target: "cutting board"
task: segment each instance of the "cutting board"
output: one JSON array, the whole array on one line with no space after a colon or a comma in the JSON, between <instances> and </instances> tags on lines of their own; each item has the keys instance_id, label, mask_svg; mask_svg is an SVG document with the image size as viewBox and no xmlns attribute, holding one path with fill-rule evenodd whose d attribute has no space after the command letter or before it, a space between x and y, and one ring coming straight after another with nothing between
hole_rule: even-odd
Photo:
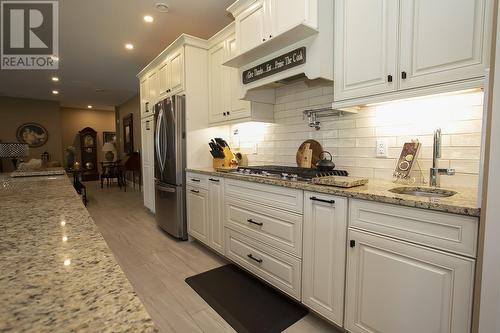
<instances>
[{"instance_id":1,"label":"cutting board","mask_svg":"<svg viewBox=\"0 0 500 333\"><path fill-rule=\"evenodd\" d=\"M296 162L299 167L304 167L310 168L315 166L317 162L320 158L320 155L323 150L322 146L318 141L310 139L303 142L298 149L296 156ZM309 156L309 153L311 157L309 158L310 162L305 167L304 161L304 155ZM311 149L311 152L307 151Z\"/></svg>"},{"instance_id":2,"label":"cutting board","mask_svg":"<svg viewBox=\"0 0 500 333\"><path fill-rule=\"evenodd\" d=\"M312 179L312 183L318 185L334 186L336 187L349 188L364 185L368 183L368 178L359 177L343 176L326 176L324 177L318 177Z\"/></svg>"}]
</instances>

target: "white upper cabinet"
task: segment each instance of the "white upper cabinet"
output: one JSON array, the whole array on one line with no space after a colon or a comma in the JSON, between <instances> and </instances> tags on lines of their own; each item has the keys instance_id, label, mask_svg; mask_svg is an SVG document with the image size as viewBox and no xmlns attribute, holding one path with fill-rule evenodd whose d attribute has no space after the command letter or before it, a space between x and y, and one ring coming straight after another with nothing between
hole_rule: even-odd
<instances>
[{"instance_id":1,"label":"white upper cabinet","mask_svg":"<svg viewBox=\"0 0 500 333\"><path fill-rule=\"evenodd\" d=\"M485 68L489 67L489 55L492 24L492 0L373 0L369 1L357 0L335 0L334 75L334 107L347 107L382 101L477 87L481 86Z\"/></svg>"},{"instance_id":2,"label":"white upper cabinet","mask_svg":"<svg viewBox=\"0 0 500 333\"><path fill-rule=\"evenodd\" d=\"M158 84L159 96L162 98L178 93L184 90L184 65L183 52L181 48L170 53L166 58L160 65L158 69Z\"/></svg>"},{"instance_id":3,"label":"white upper cabinet","mask_svg":"<svg viewBox=\"0 0 500 333\"><path fill-rule=\"evenodd\" d=\"M209 121L212 123L223 121L225 114L225 108L224 101L228 95L223 87L228 83L225 80L225 70L221 64L223 63L225 48L225 43L221 42L213 47L209 51Z\"/></svg>"},{"instance_id":4,"label":"white upper cabinet","mask_svg":"<svg viewBox=\"0 0 500 333\"><path fill-rule=\"evenodd\" d=\"M336 13L334 34L335 52L334 57L335 99L339 100L394 91L397 87L394 77L398 75L397 62L398 0L347 0L345 1L336 1Z\"/></svg>"},{"instance_id":5,"label":"white upper cabinet","mask_svg":"<svg viewBox=\"0 0 500 333\"><path fill-rule=\"evenodd\" d=\"M484 76L485 60L483 35L485 27L485 0L401 0L401 46L400 50L401 76L400 87L405 89Z\"/></svg>"},{"instance_id":6,"label":"white upper cabinet","mask_svg":"<svg viewBox=\"0 0 500 333\"><path fill-rule=\"evenodd\" d=\"M266 7L269 3L266 1L257 1L235 18L236 26L236 31L238 43L238 50L242 53L259 45L266 40L268 29L266 26Z\"/></svg>"},{"instance_id":7,"label":"white upper cabinet","mask_svg":"<svg viewBox=\"0 0 500 333\"><path fill-rule=\"evenodd\" d=\"M172 53L169 57L168 60L170 68L170 93L175 94L184 90L184 64L183 49L181 48Z\"/></svg>"},{"instance_id":8,"label":"white upper cabinet","mask_svg":"<svg viewBox=\"0 0 500 333\"><path fill-rule=\"evenodd\" d=\"M240 67L272 52L277 51L306 38L318 32L318 0L238 0L227 9L235 18L237 48L238 52L224 64L233 67Z\"/></svg>"},{"instance_id":9,"label":"white upper cabinet","mask_svg":"<svg viewBox=\"0 0 500 333\"><path fill-rule=\"evenodd\" d=\"M273 114L274 108L273 104L258 103L240 99L241 78L238 69L229 67L223 65L224 61L230 58L236 54L237 46L234 28L234 24L230 24L209 40L211 46L208 53L209 75L209 122L213 124L236 121L273 121Z\"/></svg>"},{"instance_id":10,"label":"white upper cabinet","mask_svg":"<svg viewBox=\"0 0 500 333\"><path fill-rule=\"evenodd\" d=\"M317 3L316 1L302 0L270 0L269 3L270 7L269 14L271 14L270 21L273 24L271 34L267 37L271 38L275 35L281 34L291 29L299 24L308 24L317 28L317 24L314 20L316 19Z\"/></svg>"}]
</instances>

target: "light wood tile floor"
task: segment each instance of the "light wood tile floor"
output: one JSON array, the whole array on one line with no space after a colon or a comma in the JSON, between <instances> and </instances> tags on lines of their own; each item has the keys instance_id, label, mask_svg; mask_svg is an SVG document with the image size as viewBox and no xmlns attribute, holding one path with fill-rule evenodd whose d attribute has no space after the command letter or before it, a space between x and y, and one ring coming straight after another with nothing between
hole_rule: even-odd
<instances>
[{"instance_id":1,"label":"light wood tile floor","mask_svg":"<svg viewBox=\"0 0 500 333\"><path fill-rule=\"evenodd\" d=\"M180 242L168 236L157 227L153 215L144 208L141 193L130 189L127 193L120 191L116 185L109 188L100 189L98 182L88 182L87 186L90 200L87 208L123 270L154 321L162 332L176 332L180 333L199 332L235 332L230 325L184 282L184 278L227 264L225 260L196 242ZM284 332L291 333L339 332L335 328L316 316L310 314L289 328Z\"/></svg>"}]
</instances>

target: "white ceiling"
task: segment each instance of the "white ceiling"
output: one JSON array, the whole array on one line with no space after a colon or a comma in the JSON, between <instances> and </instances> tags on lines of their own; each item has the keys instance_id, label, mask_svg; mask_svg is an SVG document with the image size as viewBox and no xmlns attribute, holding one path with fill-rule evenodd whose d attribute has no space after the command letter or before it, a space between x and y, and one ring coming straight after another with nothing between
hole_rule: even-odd
<instances>
[{"instance_id":1,"label":"white ceiling","mask_svg":"<svg viewBox=\"0 0 500 333\"><path fill-rule=\"evenodd\" d=\"M232 18L225 10L235 0L163 0L169 7L169 13L159 13L153 5L161 0L64 0L59 2L59 40L60 58L59 71L47 70L0 70L0 95L49 100L59 100L63 106L84 107L91 103L95 108L107 108L121 104L135 95L138 91L138 83L135 75L182 33L185 33L206 39L231 22ZM154 23L145 23L142 17L147 14L154 16ZM135 47L132 51L125 50L124 44L128 42L133 43ZM50 78L55 75L60 78L60 83L53 83ZM61 93L56 97L50 92L57 88Z\"/></svg>"}]
</instances>

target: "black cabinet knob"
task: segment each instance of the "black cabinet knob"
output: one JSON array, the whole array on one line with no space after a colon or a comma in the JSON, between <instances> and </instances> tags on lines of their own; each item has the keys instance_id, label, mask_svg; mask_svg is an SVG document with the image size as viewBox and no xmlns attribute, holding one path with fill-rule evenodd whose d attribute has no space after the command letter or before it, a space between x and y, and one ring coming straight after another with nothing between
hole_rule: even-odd
<instances>
[{"instance_id":1,"label":"black cabinet knob","mask_svg":"<svg viewBox=\"0 0 500 333\"><path fill-rule=\"evenodd\" d=\"M388 75L387 80L389 83L393 82L393 76L392 75Z\"/></svg>"},{"instance_id":2,"label":"black cabinet knob","mask_svg":"<svg viewBox=\"0 0 500 333\"><path fill-rule=\"evenodd\" d=\"M404 70L401 74L401 78L404 79L408 78L407 77L407 74Z\"/></svg>"}]
</instances>

